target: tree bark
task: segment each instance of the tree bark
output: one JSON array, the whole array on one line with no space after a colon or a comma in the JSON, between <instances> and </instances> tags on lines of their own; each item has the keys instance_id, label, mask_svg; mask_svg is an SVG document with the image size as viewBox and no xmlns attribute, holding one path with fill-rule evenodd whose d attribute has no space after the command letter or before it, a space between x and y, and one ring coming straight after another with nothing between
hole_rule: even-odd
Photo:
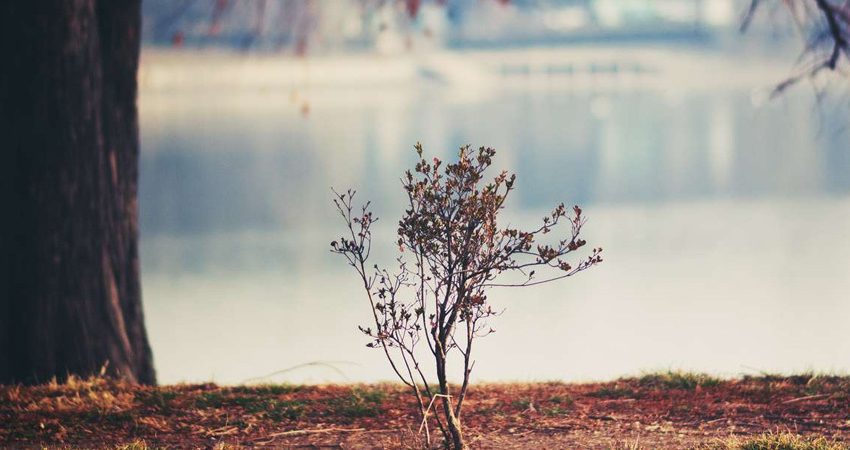
<instances>
[{"instance_id":1,"label":"tree bark","mask_svg":"<svg viewBox=\"0 0 850 450\"><path fill-rule=\"evenodd\" d=\"M0 383L16 382L35 383L72 374L83 376L98 373L105 364L109 373L133 382L154 384L155 376L142 313L138 249L137 208L138 155L137 84L136 78L140 45L140 0L5 0L0 7L0 47L3 63L0 72L0 191L6 216L1 220L0 275Z\"/></svg>"},{"instance_id":2,"label":"tree bark","mask_svg":"<svg viewBox=\"0 0 850 450\"><path fill-rule=\"evenodd\" d=\"M435 354L436 369L440 392L443 396L442 399L443 411L445 416L447 429L448 433L444 436L446 440L446 447L455 450L463 450L468 449L463 437L462 427L459 419L455 414L452 405L446 370L447 360L443 349L447 348L445 340L435 335L435 340L437 343L437 350Z\"/></svg>"}]
</instances>

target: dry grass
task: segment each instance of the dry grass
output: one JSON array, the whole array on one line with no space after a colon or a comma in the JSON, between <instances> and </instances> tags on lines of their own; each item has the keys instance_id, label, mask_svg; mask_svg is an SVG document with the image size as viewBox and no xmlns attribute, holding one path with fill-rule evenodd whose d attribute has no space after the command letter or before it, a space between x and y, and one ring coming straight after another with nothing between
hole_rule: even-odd
<instances>
[{"instance_id":1,"label":"dry grass","mask_svg":"<svg viewBox=\"0 0 850 450\"><path fill-rule=\"evenodd\" d=\"M726 381L684 372L667 372L603 383L571 384L558 382L485 384L473 386L462 417L474 449L573 448L605 450L693 449L710 450L850 450L839 440L850 441L850 378L824 375L765 376ZM421 448L421 436L416 434L416 410L405 388L395 384L326 386L265 385L221 387L212 384L151 387L137 386L102 378L70 379L65 383L53 383L37 386L0 386L0 448L94 448L138 450L193 447L232 449L253 447L344 444L345 448ZM762 433L789 429L808 437ZM739 436L741 440L727 440L729 436Z\"/></svg>"},{"instance_id":2,"label":"dry grass","mask_svg":"<svg viewBox=\"0 0 850 450\"><path fill-rule=\"evenodd\" d=\"M720 379L706 374L682 371L668 371L662 372L647 373L637 378L638 383L643 386L662 389L677 389L692 390L698 388L716 386L722 383Z\"/></svg>"},{"instance_id":3,"label":"dry grass","mask_svg":"<svg viewBox=\"0 0 850 450\"><path fill-rule=\"evenodd\" d=\"M823 436L801 436L796 434L786 433L780 433L776 434L770 433L752 438L744 439L729 439L719 443L703 446L698 450L850 450L850 446Z\"/></svg>"}]
</instances>

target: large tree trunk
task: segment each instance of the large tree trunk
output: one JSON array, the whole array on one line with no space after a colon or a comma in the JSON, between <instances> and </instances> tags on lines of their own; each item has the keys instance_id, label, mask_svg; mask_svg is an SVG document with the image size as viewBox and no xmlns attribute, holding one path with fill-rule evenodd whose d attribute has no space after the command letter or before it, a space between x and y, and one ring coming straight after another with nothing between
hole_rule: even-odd
<instances>
[{"instance_id":1,"label":"large tree trunk","mask_svg":"<svg viewBox=\"0 0 850 450\"><path fill-rule=\"evenodd\" d=\"M137 84L136 80L140 43L140 0L5 0L0 3L0 153L0 192L3 210L0 279L0 382L41 382L54 377L62 379L71 374L84 376L98 372L106 363L109 373L137 383L156 382L142 314L137 238L138 123L136 105Z\"/></svg>"}]
</instances>

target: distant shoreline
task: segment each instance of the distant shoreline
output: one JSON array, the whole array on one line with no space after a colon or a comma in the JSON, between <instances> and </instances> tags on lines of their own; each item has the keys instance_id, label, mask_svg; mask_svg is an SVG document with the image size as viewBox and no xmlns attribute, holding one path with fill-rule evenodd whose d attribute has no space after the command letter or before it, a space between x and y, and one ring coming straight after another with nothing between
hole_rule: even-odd
<instances>
[{"instance_id":1,"label":"distant shoreline","mask_svg":"<svg viewBox=\"0 0 850 450\"><path fill-rule=\"evenodd\" d=\"M239 90L276 89L280 90L334 88L417 89L430 85L478 91L545 85L549 89L664 89L705 90L747 87L769 89L789 74L791 70L786 57L730 55L715 47L660 42L618 46L609 43L498 48L450 48L386 55L373 52L297 57L283 53L258 53L219 49L204 50L143 48L139 74L141 93L202 91L212 89ZM723 76L704 77L707 72Z\"/></svg>"}]
</instances>

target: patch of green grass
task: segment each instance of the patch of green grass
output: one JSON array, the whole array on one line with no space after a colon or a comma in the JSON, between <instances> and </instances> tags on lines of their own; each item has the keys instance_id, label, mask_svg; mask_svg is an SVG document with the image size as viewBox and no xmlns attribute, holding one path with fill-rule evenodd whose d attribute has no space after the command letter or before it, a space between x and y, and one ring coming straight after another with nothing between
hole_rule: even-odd
<instances>
[{"instance_id":1,"label":"patch of green grass","mask_svg":"<svg viewBox=\"0 0 850 450\"><path fill-rule=\"evenodd\" d=\"M80 420L87 423L109 424L120 425L133 422L134 420L134 415L130 412L126 411L110 412L94 410L89 410L77 414Z\"/></svg>"},{"instance_id":2,"label":"patch of green grass","mask_svg":"<svg viewBox=\"0 0 850 450\"><path fill-rule=\"evenodd\" d=\"M386 397L386 392L380 389L370 388L365 389L356 389L353 391L353 395L356 395L362 398L364 401L374 403L382 403Z\"/></svg>"},{"instance_id":3,"label":"patch of green grass","mask_svg":"<svg viewBox=\"0 0 850 450\"><path fill-rule=\"evenodd\" d=\"M170 414L173 409L173 401L178 397L178 393L161 389L155 389L148 393L137 396L138 401L144 406L153 408L164 414Z\"/></svg>"},{"instance_id":4,"label":"patch of green grass","mask_svg":"<svg viewBox=\"0 0 850 450\"><path fill-rule=\"evenodd\" d=\"M731 440L701 448L707 450L850 450L846 444L831 440L823 436L815 437L805 437L798 435L787 433L779 434L767 434L754 438L743 440Z\"/></svg>"},{"instance_id":5,"label":"patch of green grass","mask_svg":"<svg viewBox=\"0 0 850 450\"><path fill-rule=\"evenodd\" d=\"M380 408L387 394L379 389L359 388L354 388L350 395L340 398L330 400L329 403L336 414L342 417L350 418L354 418L374 416L380 413Z\"/></svg>"},{"instance_id":6,"label":"patch of green grass","mask_svg":"<svg viewBox=\"0 0 850 450\"><path fill-rule=\"evenodd\" d=\"M195 407L203 409L210 408L221 408L224 404L226 399L224 395L220 392L216 391L210 392L204 392L197 395L194 400L195 402Z\"/></svg>"},{"instance_id":7,"label":"patch of green grass","mask_svg":"<svg viewBox=\"0 0 850 450\"><path fill-rule=\"evenodd\" d=\"M513 408L518 410L523 411L527 410L532 404L532 400L530 399L519 399L512 401L511 404Z\"/></svg>"},{"instance_id":8,"label":"patch of green grass","mask_svg":"<svg viewBox=\"0 0 850 450\"><path fill-rule=\"evenodd\" d=\"M572 409L559 405L558 406L548 407L542 409L542 414L549 416L558 416L570 414Z\"/></svg>"},{"instance_id":9,"label":"patch of green grass","mask_svg":"<svg viewBox=\"0 0 850 450\"><path fill-rule=\"evenodd\" d=\"M234 398L234 403L242 407L247 413L254 414L263 414L275 421L288 420L296 420L304 416L304 415L310 403L305 401L289 400L267 399L255 397Z\"/></svg>"},{"instance_id":10,"label":"patch of green grass","mask_svg":"<svg viewBox=\"0 0 850 450\"><path fill-rule=\"evenodd\" d=\"M284 384L264 384L260 385L254 385L234 386L229 388L229 391L236 394L274 395L284 395L300 391L304 389L304 385Z\"/></svg>"},{"instance_id":11,"label":"patch of green grass","mask_svg":"<svg viewBox=\"0 0 850 450\"><path fill-rule=\"evenodd\" d=\"M306 414L310 402L301 400L282 400L269 395L249 395L258 393L254 390L231 390L229 395L219 391L205 392L195 396L195 408L217 408L233 406L241 407L247 414L263 414L273 420L297 420ZM359 407L365 410L359 413L366 416L372 410L366 411L366 406L380 401L384 398L370 391L366 392L355 391L352 395L357 400L352 400L348 398L340 400L338 406L353 416L357 416ZM267 392L285 392L275 389ZM234 392L244 392L243 395L234 394Z\"/></svg>"},{"instance_id":12,"label":"patch of green grass","mask_svg":"<svg viewBox=\"0 0 850 450\"><path fill-rule=\"evenodd\" d=\"M668 372L649 373L643 375L637 379L640 386L655 388L672 389L693 390L699 387L709 387L719 385L721 380L706 374L680 371L666 371Z\"/></svg>"},{"instance_id":13,"label":"patch of green grass","mask_svg":"<svg viewBox=\"0 0 850 450\"><path fill-rule=\"evenodd\" d=\"M254 409L260 407L268 401L268 400L262 397L250 396L228 396L223 399L223 403L230 405L234 405L239 406L245 409L250 412Z\"/></svg>"},{"instance_id":14,"label":"patch of green grass","mask_svg":"<svg viewBox=\"0 0 850 450\"><path fill-rule=\"evenodd\" d=\"M756 376L747 375L743 377L741 381L755 385L762 385L769 389L773 387L789 386L801 387L804 394L808 395L831 394L840 398L846 398L850 393L850 376L820 373L805 373L794 375L765 374Z\"/></svg>"},{"instance_id":15,"label":"patch of green grass","mask_svg":"<svg viewBox=\"0 0 850 450\"><path fill-rule=\"evenodd\" d=\"M475 415L482 416L502 416L503 412L495 405L482 405L477 407L473 411Z\"/></svg>"},{"instance_id":16,"label":"patch of green grass","mask_svg":"<svg viewBox=\"0 0 850 450\"><path fill-rule=\"evenodd\" d=\"M605 386L595 391L588 394L588 395L593 397L609 399L620 398L634 398L637 394L631 389L616 386Z\"/></svg>"},{"instance_id":17,"label":"patch of green grass","mask_svg":"<svg viewBox=\"0 0 850 450\"><path fill-rule=\"evenodd\" d=\"M813 374L784 375L772 373L764 373L760 375L745 375L740 379L744 382L750 382L770 384L773 383L787 383L792 385L801 386L806 384L811 378Z\"/></svg>"},{"instance_id":18,"label":"patch of green grass","mask_svg":"<svg viewBox=\"0 0 850 450\"><path fill-rule=\"evenodd\" d=\"M305 415L308 406L309 406L307 402L299 401L275 401L270 406L268 413L268 417L273 420L279 421L284 419L293 421L299 419Z\"/></svg>"},{"instance_id":19,"label":"patch of green grass","mask_svg":"<svg viewBox=\"0 0 850 450\"><path fill-rule=\"evenodd\" d=\"M550 398L549 401L555 404L566 406L571 406L574 402L573 398L569 396L568 396L557 395Z\"/></svg>"},{"instance_id":20,"label":"patch of green grass","mask_svg":"<svg viewBox=\"0 0 850 450\"><path fill-rule=\"evenodd\" d=\"M814 375L805 383L805 392L810 395L830 393L846 393L850 388L850 378L833 375Z\"/></svg>"}]
</instances>

